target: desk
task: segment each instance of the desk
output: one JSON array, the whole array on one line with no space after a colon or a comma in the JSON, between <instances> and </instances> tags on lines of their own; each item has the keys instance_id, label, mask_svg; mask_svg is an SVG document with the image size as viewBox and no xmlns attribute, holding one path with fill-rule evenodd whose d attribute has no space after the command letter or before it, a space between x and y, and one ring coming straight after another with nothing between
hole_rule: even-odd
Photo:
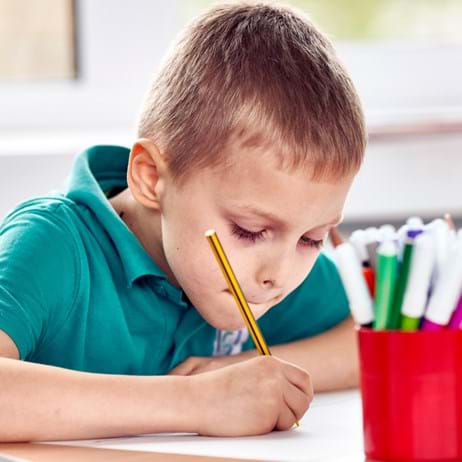
<instances>
[{"instance_id":1,"label":"desk","mask_svg":"<svg viewBox=\"0 0 462 462\"><path fill-rule=\"evenodd\" d=\"M92 450L91 460L123 460L176 462L180 460L229 461L238 459L245 460L283 461L350 462L361 462L365 459L363 452L361 403L359 392L355 390L341 392L320 394L316 395L306 415L301 421L301 426L286 432L273 432L264 436L237 438L220 438L204 437L188 434L162 434L106 439L53 442L30 445L0 445L0 453L35 461L53 460L50 457L41 459L38 453L46 448L49 454L60 454L59 461L80 460L76 457L72 459L72 451L82 459L90 460L89 453L83 452ZM185 457L185 455L201 456L203 457ZM29 453L23 452L28 448ZM112 451L107 453L103 449Z\"/></svg>"}]
</instances>

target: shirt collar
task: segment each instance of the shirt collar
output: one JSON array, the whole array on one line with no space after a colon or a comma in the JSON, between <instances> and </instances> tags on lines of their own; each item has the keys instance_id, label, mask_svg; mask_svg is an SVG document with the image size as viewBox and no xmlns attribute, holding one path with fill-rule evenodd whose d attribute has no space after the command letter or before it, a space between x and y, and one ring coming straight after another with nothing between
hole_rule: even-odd
<instances>
[{"instance_id":1,"label":"shirt collar","mask_svg":"<svg viewBox=\"0 0 462 462\"><path fill-rule=\"evenodd\" d=\"M112 240L122 262L129 287L140 277L148 275L167 280L167 276L157 265L141 244L137 237L130 230L112 207L104 192L113 187L128 187L126 178L130 149L119 146L100 145L91 147L80 154L75 158L72 171L67 181L64 195L74 201L84 205L90 209Z\"/></svg>"}]
</instances>

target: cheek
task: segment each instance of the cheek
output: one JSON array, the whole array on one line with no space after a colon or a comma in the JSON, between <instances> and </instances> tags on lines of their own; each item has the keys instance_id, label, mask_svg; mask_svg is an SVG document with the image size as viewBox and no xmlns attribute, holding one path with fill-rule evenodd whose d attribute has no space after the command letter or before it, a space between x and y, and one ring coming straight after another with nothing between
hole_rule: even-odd
<instances>
[{"instance_id":1,"label":"cheek","mask_svg":"<svg viewBox=\"0 0 462 462\"><path fill-rule=\"evenodd\" d=\"M301 259L300 263L297 267L293 274L293 278L292 283L290 289L289 287L290 292L300 285L307 278L311 271L317 259L320 254L320 250L314 250L316 251L307 252L304 258Z\"/></svg>"},{"instance_id":2,"label":"cheek","mask_svg":"<svg viewBox=\"0 0 462 462\"><path fill-rule=\"evenodd\" d=\"M215 289L221 288L225 282L220 270L205 238L201 239L202 233L199 233L199 237L190 236L181 238L169 235L173 238L164 242L164 249L167 261L179 284L191 299L192 294L200 294Z\"/></svg>"}]
</instances>

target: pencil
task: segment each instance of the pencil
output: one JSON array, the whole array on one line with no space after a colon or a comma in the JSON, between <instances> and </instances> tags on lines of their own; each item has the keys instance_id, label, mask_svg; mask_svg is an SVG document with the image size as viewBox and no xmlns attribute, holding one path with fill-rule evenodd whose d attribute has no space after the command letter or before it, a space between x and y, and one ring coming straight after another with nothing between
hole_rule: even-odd
<instances>
[{"instance_id":1,"label":"pencil","mask_svg":"<svg viewBox=\"0 0 462 462\"><path fill-rule=\"evenodd\" d=\"M271 355L270 351L254 317L240 287L227 257L214 229L210 230L206 231L205 235L210 245L225 278L229 288L234 298L255 345L260 354L269 356Z\"/></svg>"},{"instance_id":2,"label":"pencil","mask_svg":"<svg viewBox=\"0 0 462 462\"><path fill-rule=\"evenodd\" d=\"M248 330L259 353L266 356L271 356L271 353L247 302L222 246L216 233L212 228L204 233L207 239L225 278L230 291L234 298ZM297 420L295 425L300 426Z\"/></svg>"}]
</instances>

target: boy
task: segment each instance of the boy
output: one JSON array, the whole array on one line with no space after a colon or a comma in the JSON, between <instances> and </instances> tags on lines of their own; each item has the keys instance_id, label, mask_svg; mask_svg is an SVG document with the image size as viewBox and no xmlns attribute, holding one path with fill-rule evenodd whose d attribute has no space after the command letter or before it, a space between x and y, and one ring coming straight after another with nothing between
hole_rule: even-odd
<instances>
[{"instance_id":1,"label":"boy","mask_svg":"<svg viewBox=\"0 0 462 462\"><path fill-rule=\"evenodd\" d=\"M346 195L364 156L365 140L363 117L353 85L337 60L329 42L305 18L289 10L269 5L234 4L210 10L189 28L155 78L145 100L138 126L139 138L130 150L112 146L94 146L77 157L65 192L24 202L5 218L0 235L0 441L88 438L169 431L196 432L205 435L252 435L289 428L307 411L313 392L309 371L317 391L357 385L355 338L344 293L333 264L319 250L330 228L340 221ZM215 227L255 315L275 357L258 357L204 235L207 229Z\"/></svg>"}]
</instances>

